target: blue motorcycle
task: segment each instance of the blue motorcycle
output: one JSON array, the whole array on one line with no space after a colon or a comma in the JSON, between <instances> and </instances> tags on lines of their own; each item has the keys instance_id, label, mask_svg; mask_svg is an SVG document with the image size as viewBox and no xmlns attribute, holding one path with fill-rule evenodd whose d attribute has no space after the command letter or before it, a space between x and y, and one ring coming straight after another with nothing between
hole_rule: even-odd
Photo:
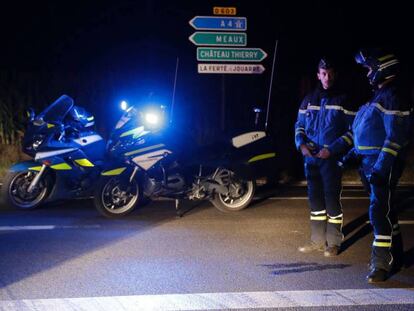
<instances>
[{"instance_id":1,"label":"blue motorcycle","mask_svg":"<svg viewBox=\"0 0 414 311\"><path fill-rule=\"evenodd\" d=\"M107 145L107 161L95 188L94 202L97 210L103 215L109 218L120 217L129 213L142 202L148 199L163 197L175 199L177 211L179 200L209 200L218 209L223 212L233 212L242 210L250 204L255 193L255 178L263 175L273 166L276 155L269 137L264 131L256 130L247 131L224 137L221 141L205 146L199 146L191 135L191 129L179 131L167 121L165 109L153 106L141 107L129 107L123 102L125 111L113 130Z\"/></svg>"},{"instance_id":2,"label":"blue motorcycle","mask_svg":"<svg viewBox=\"0 0 414 311\"><path fill-rule=\"evenodd\" d=\"M22 151L34 159L15 164L10 168L4 180L1 191L3 199L8 206L20 209L32 209L52 200L85 197L93 196L93 185L98 177L102 167L105 150L105 143L102 137L94 131L94 117L88 113L83 108L74 105L73 99L64 94L35 117L33 110L28 112L28 125L22 141Z\"/></svg>"}]
</instances>

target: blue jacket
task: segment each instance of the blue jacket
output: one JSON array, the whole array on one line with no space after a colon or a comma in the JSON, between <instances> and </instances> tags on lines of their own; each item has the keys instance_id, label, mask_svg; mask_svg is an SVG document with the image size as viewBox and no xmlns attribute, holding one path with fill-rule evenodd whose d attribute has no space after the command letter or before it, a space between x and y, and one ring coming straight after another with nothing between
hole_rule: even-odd
<instances>
[{"instance_id":1,"label":"blue jacket","mask_svg":"<svg viewBox=\"0 0 414 311\"><path fill-rule=\"evenodd\" d=\"M352 128L355 152L360 155L376 155L377 157L372 169L383 177L387 176L396 158L404 146L408 144L410 130L411 126L412 110L409 96L404 96L394 80L376 91L371 101L361 107L358 112L353 123Z\"/></svg>"},{"instance_id":2,"label":"blue jacket","mask_svg":"<svg viewBox=\"0 0 414 311\"><path fill-rule=\"evenodd\" d=\"M324 147L329 149L333 156L343 151L352 146L352 135L349 131L354 117L356 113L350 110L350 105L347 98L344 94L338 92L334 89L325 90L320 86L304 98L300 106L297 119L295 126L295 143L298 150L302 143L315 148L312 153L315 154Z\"/></svg>"}]
</instances>

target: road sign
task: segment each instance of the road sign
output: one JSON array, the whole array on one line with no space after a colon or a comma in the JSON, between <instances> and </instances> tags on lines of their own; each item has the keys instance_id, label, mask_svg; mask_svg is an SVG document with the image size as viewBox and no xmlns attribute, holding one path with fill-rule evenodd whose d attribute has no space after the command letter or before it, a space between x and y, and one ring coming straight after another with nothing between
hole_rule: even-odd
<instances>
[{"instance_id":1,"label":"road sign","mask_svg":"<svg viewBox=\"0 0 414 311\"><path fill-rule=\"evenodd\" d=\"M243 62L247 61L252 62L259 62L268 56L262 49L256 48L211 48L197 47L197 61L228 61Z\"/></svg>"},{"instance_id":2,"label":"road sign","mask_svg":"<svg viewBox=\"0 0 414 311\"><path fill-rule=\"evenodd\" d=\"M189 38L190 41L196 45L217 46L247 46L247 35L244 33L217 32L194 32Z\"/></svg>"},{"instance_id":3,"label":"road sign","mask_svg":"<svg viewBox=\"0 0 414 311\"><path fill-rule=\"evenodd\" d=\"M262 74L265 70L264 66L260 64L232 64L202 63L198 63L198 73L205 73L212 74L210 73L223 74Z\"/></svg>"},{"instance_id":4,"label":"road sign","mask_svg":"<svg viewBox=\"0 0 414 311\"><path fill-rule=\"evenodd\" d=\"M229 17L207 16L196 16L188 22L190 25L197 30L224 30L243 31L247 31L247 19L244 17Z\"/></svg>"},{"instance_id":5,"label":"road sign","mask_svg":"<svg viewBox=\"0 0 414 311\"><path fill-rule=\"evenodd\" d=\"M213 7L213 14L216 15L236 15L237 13L236 7Z\"/></svg>"}]
</instances>

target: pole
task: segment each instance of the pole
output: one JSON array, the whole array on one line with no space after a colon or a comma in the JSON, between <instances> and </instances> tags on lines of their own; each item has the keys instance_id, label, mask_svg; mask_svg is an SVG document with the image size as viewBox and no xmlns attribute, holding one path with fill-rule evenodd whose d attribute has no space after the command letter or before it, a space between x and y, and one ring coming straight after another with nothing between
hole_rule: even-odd
<instances>
[{"instance_id":1,"label":"pole","mask_svg":"<svg viewBox=\"0 0 414 311\"><path fill-rule=\"evenodd\" d=\"M226 75L222 74L221 81L221 114L220 112L221 118L221 130L224 131L225 129L226 110L226 97L225 80L225 76Z\"/></svg>"},{"instance_id":2,"label":"pole","mask_svg":"<svg viewBox=\"0 0 414 311\"><path fill-rule=\"evenodd\" d=\"M274 74L274 70L276 57L278 44L278 40L276 40L275 45L272 68L270 83L269 90L268 100L266 113L265 130L267 130L268 124L269 113L270 107L271 97L273 81Z\"/></svg>"},{"instance_id":3,"label":"pole","mask_svg":"<svg viewBox=\"0 0 414 311\"><path fill-rule=\"evenodd\" d=\"M176 62L176 66L174 79L173 90L171 106L170 115L170 123L172 123L173 117L174 108L175 100L176 87L177 81L178 70L179 62L179 57L177 57Z\"/></svg>"}]
</instances>

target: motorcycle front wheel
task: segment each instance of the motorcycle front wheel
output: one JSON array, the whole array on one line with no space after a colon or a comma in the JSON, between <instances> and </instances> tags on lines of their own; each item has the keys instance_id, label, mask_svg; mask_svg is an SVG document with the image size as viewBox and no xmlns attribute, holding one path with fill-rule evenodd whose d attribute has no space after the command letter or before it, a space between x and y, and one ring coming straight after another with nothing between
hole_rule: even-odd
<instances>
[{"instance_id":1,"label":"motorcycle front wheel","mask_svg":"<svg viewBox=\"0 0 414 311\"><path fill-rule=\"evenodd\" d=\"M40 206L46 199L52 187L52 181L50 176L46 175L41 177L36 187L35 187L30 194L27 190L32 181L39 172L34 171L20 171L16 172L10 172L5 176L3 185L1 189L2 196L6 205L9 207L19 209L34 209Z\"/></svg>"},{"instance_id":2,"label":"motorcycle front wheel","mask_svg":"<svg viewBox=\"0 0 414 311\"><path fill-rule=\"evenodd\" d=\"M129 180L116 175L115 177L105 178L101 178L98 182L98 184L95 189L94 204L99 213L108 218L118 218L123 216L132 212L137 204L140 194L140 190L138 182L135 179L130 182Z\"/></svg>"},{"instance_id":3,"label":"motorcycle front wheel","mask_svg":"<svg viewBox=\"0 0 414 311\"><path fill-rule=\"evenodd\" d=\"M249 205L253 198L255 193L256 185L253 180L245 180L237 179L232 171L226 170L220 170L217 180L220 184L225 185L228 189L227 194L215 193L214 197L211 201L214 206L221 212L236 212L245 209Z\"/></svg>"}]
</instances>

